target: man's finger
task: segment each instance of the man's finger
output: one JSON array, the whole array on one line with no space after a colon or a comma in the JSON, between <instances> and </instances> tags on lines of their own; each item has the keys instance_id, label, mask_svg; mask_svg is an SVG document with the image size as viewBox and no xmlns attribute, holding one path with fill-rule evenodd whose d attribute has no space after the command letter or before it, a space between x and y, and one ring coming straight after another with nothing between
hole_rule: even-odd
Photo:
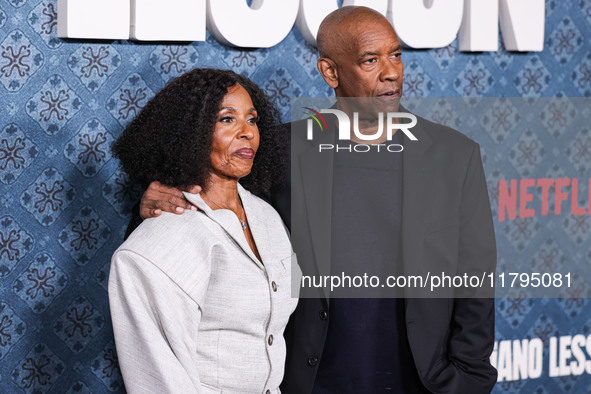
<instances>
[{"instance_id":1,"label":"man's finger","mask_svg":"<svg viewBox=\"0 0 591 394\"><path fill-rule=\"evenodd\" d=\"M168 200L169 203L176 206L176 207L180 207L184 208L187 206L188 202L184 197L182 198L174 197L170 197Z\"/></svg>"},{"instance_id":2,"label":"man's finger","mask_svg":"<svg viewBox=\"0 0 591 394\"><path fill-rule=\"evenodd\" d=\"M187 191L192 194L197 194L201 192L202 190L202 188L201 187L197 185L190 186L192 187L187 188Z\"/></svg>"},{"instance_id":3,"label":"man's finger","mask_svg":"<svg viewBox=\"0 0 591 394\"><path fill-rule=\"evenodd\" d=\"M166 194L171 194L177 197L183 198L184 196L182 192L182 191L177 188L165 186L166 185L161 185L158 190L160 192Z\"/></svg>"},{"instance_id":4,"label":"man's finger","mask_svg":"<svg viewBox=\"0 0 591 394\"><path fill-rule=\"evenodd\" d=\"M177 188L164 185L154 180L149 186L145 194L147 194L150 198L155 199L163 199L171 195L182 198L183 196L182 191Z\"/></svg>"},{"instance_id":5,"label":"man's finger","mask_svg":"<svg viewBox=\"0 0 591 394\"><path fill-rule=\"evenodd\" d=\"M178 206L177 204L159 200L147 200L145 206L152 212L159 209L160 212L166 212L178 214L182 214L184 211L184 203L182 203L182 206Z\"/></svg>"},{"instance_id":6,"label":"man's finger","mask_svg":"<svg viewBox=\"0 0 591 394\"><path fill-rule=\"evenodd\" d=\"M150 208L149 207L145 207L140 210L140 216L144 219L152 218L158 216L162 213L162 209L154 207Z\"/></svg>"},{"instance_id":7,"label":"man's finger","mask_svg":"<svg viewBox=\"0 0 591 394\"><path fill-rule=\"evenodd\" d=\"M186 200L182 191L176 188L167 186L155 181L153 181L143 195L140 205L140 215L143 219L158 216L164 211L177 214L183 213L185 209L190 210L196 210L196 208ZM201 191L200 186L192 186L190 190L197 193ZM158 211L158 215L154 213Z\"/></svg>"},{"instance_id":8,"label":"man's finger","mask_svg":"<svg viewBox=\"0 0 591 394\"><path fill-rule=\"evenodd\" d=\"M162 213L163 210L167 210L163 206L162 202L158 200L143 199L141 204L140 215L143 219L146 219L158 216Z\"/></svg>"},{"instance_id":9,"label":"man's finger","mask_svg":"<svg viewBox=\"0 0 591 394\"><path fill-rule=\"evenodd\" d=\"M169 212L177 214L181 214L184 212L184 208L175 204L171 203L167 203L169 204L165 204L165 206L164 210L168 211Z\"/></svg>"},{"instance_id":10,"label":"man's finger","mask_svg":"<svg viewBox=\"0 0 591 394\"><path fill-rule=\"evenodd\" d=\"M184 198L171 197L168 201L174 208L175 213L182 213L185 209L188 210L195 210L196 208L183 197Z\"/></svg>"},{"instance_id":11,"label":"man's finger","mask_svg":"<svg viewBox=\"0 0 591 394\"><path fill-rule=\"evenodd\" d=\"M147 189L144 195L146 199L167 201L171 198L175 198L184 199L184 195L177 189L167 189L166 191L153 189Z\"/></svg>"}]
</instances>

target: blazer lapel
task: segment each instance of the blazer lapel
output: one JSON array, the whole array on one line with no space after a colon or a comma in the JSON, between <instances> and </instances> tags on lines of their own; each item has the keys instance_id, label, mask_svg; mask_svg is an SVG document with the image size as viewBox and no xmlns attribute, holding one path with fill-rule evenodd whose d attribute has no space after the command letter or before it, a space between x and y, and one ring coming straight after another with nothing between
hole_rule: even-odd
<instances>
[{"instance_id":1,"label":"blazer lapel","mask_svg":"<svg viewBox=\"0 0 591 394\"><path fill-rule=\"evenodd\" d=\"M232 211L225 209L212 210L203 200L199 194L192 194L187 192L183 192L188 201L193 204L207 215L211 219L221 226L224 230L257 265L262 269L264 269L264 267L250 248L242 229L238 218ZM241 186L238 186L241 199L243 196L241 192L240 193ZM257 240L253 232L253 236L257 242Z\"/></svg>"},{"instance_id":2,"label":"blazer lapel","mask_svg":"<svg viewBox=\"0 0 591 394\"><path fill-rule=\"evenodd\" d=\"M405 138L403 144L404 148L403 152L402 207L402 265L405 275L412 275L416 273L419 263L420 248L423 242L426 217L428 210L428 199L431 195L433 170L431 170L427 152L431 144L431 140L421 125L421 120L411 131L417 136L418 141L412 141Z\"/></svg>"},{"instance_id":3,"label":"blazer lapel","mask_svg":"<svg viewBox=\"0 0 591 394\"><path fill-rule=\"evenodd\" d=\"M334 155L333 150L319 152L318 144L334 144L334 132L322 133L320 138L315 138L314 144L310 144L310 148L301 153L299 157L299 165L302 172L304 195L308 220L310 225L310 233L314 255L318 272L320 276L330 275L331 255L332 207L333 159ZM330 295L329 290L323 287L327 303Z\"/></svg>"},{"instance_id":4,"label":"blazer lapel","mask_svg":"<svg viewBox=\"0 0 591 394\"><path fill-rule=\"evenodd\" d=\"M265 203L259 200L258 200L248 191L238 184L239 195L241 197L248 221L249 226L253 236L258 251L262 261L265 266L272 261L273 256L277 257L278 252L273 255L271 241L274 238L268 225L264 215L260 214L265 211L259 205ZM280 256L291 256L291 250L285 250L283 254L281 250L279 253ZM257 216L256 212L260 212Z\"/></svg>"}]
</instances>

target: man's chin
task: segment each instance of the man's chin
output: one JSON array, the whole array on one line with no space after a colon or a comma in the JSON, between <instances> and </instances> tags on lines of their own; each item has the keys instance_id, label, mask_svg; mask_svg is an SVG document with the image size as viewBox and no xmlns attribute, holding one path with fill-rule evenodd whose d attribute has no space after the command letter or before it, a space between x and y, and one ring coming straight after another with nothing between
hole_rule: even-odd
<instances>
[{"instance_id":1,"label":"man's chin","mask_svg":"<svg viewBox=\"0 0 591 394\"><path fill-rule=\"evenodd\" d=\"M397 112L399 108L400 102L400 96L379 96L373 98L369 104L368 109L372 112L376 114L382 112Z\"/></svg>"}]
</instances>

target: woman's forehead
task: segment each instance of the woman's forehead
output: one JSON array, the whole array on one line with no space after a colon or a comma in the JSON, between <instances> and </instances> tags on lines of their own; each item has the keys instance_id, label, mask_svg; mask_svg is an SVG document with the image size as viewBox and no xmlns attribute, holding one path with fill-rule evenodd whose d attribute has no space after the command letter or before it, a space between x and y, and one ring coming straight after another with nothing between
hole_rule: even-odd
<instances>
[{"instance_id":1,"label":"woman's forehead","mask_svg":"<svg viewBox=\"0 0 591 394\"><path fill-rule=\"evenodd\" d=\"M239 108L243 108L247 107L249 109L254 107L251 97L244 87L239 84L235 84L229 88L220 105L221 109L228 107Z\"/></svg>"}]
</instances>

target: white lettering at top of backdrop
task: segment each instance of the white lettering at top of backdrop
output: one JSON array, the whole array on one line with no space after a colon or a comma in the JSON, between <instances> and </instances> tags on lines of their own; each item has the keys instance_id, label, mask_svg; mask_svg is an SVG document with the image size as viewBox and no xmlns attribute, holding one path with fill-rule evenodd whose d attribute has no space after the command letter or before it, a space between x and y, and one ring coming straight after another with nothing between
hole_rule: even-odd
<instances>
[{"instance_id":1,"label":"white lettering at top of backdrop","mask_svg":"<svg viewBox=\"0 0 591 394\"><path fill-rule=\"evenodd\" d=\"M208 0L207 19L207 27L211 34L219 41L225 44L240 47L263 48L271 47L282 41L289 33L296 19L298 10L299 0L253 0L252 5L248 6L245 0Z\"/></svg>"},{"instance_id":2,"label":"white lettering at top of backdrop","mask_svg":"<svg viewBox=\"0 0 591 394\"><path fill-rule=\"evenodd\" d=\"M544 27L545 15L544 0L500 0L499 15L504 44L507 50L518 51L542 51L544 39Z\"/></svg>"},{"instance_id":3,"label":"white lettering at top of backdrop","mask_svg":"<svg viewBox=\"0 0 591 394\"><path fill-rule=\"evenodd\" d=\"M314 46L318 28L323 18L338 7L337 0L254 0L249 7L245 0L125 0L58 0L58 36L66 38L97 39L129 39L153 41L204 41L206 29L220 42L237 47L264 48L276 45L286 37L295 22L306 41ZM343 5L366 5L385 15L392 23L401 41L413 48L438 48L447 46L460 34L460 51L497 51L499 21L506 50L518 51L539 51L543 50L545 5L543 0L344 0Z\"/></svg>"},{"instance_id":4,"label":"white lettering at top of backdrop","mask_svg":"<svg viewBox=\"0 0 591 394\"><path fill-rule=\"evenodd\" d=\"M485 1L479 0L465 0L464 4L463 17L459 35L459 48L463 51L496 51L498 47L499 6L499 0L489 0Z\"/></svg>"},{"instance_id":5,"label":"white lettering at top of backdrop","mask_svg":"<svg viewBox=\"0 0 591 394\"><path fill-rule=\"evenodd\" d=\"M417 0L412 1L404 0L392 0L391 5L391 19L399 39L405 44L413 48L434 48L445 47L455 40L462 21L464 0L442 0L437 1L433 0L429 1Z\"/></svg>"},{"instance_id":6,"label":"white lettering at top of backdrop","mask_svg":"<svg viewBox=\"0 0 591 394\"><path fill-rule=\"evenodd\" d=\"M135 0L130 2L131 8L131 15L130 38L145 41L204 41L206 37L206 0L165 0Z\"/></svg>"},{"instance_id":7,"label":"white lettering at top of backdrop","mask_svg":"<svg viewBox=\"0 0 591 394\"><path fill-rule=\"evenodd\" d=\"M130 30L130 5L129 1L114 0L58 0L58 36L64 38L112 39L128 39Z\"/></svg>"}]
</instances>

